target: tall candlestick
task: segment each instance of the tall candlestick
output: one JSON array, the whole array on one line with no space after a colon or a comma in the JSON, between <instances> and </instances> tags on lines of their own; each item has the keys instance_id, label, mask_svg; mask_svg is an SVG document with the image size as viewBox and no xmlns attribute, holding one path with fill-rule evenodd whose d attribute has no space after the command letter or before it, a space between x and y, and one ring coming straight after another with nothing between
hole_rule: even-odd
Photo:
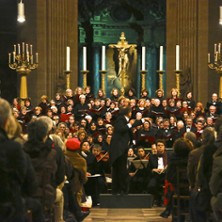
<instances>
[{"instance_id":1,"label":"tall candlestick","mask_svg":"<svg viewBox=\"0 0 222 222\"><path fill-rule=\"evenodd\" d=\"M105 63L105 56L106 50L106 46L102 46L102 52L101 65L101 70L106 70Z\"/></svg>"},{"instance_id":2,"label":"tall candlestick","mask_svg":"<svg viewBox=\"0 0 222 222\"><path fill-rule=\"evenodd\" d=\"M66 71L70 71L70 48L68 45L66 48Z\"/></svg>"},{"instance_id":3,"label":"tall candlestick","mask_svg":"<svg viewBox=\"0 0 222 222\"><path fill-rule=\"evenodd\" d=\"M159 60L159 71L163 71L163 46L160 46L160 53L159 57L160 55Z\"/></svg>"},{"instance_id":4,"label":"tall candlestick","mask_svg":"<svg viewBox=\"0 0 222 222\"><path fill-rule=\"evenodd\" d=\"M144 45L142 48L142 71L146 70L145 69L145 59L146 55L145 57L146 52L146 48Z\"/></svg>"},{"instance_id":5,"label":"tall candlestick","mask_svg":"<svg viewBox=\"0 0 222 222\"><path fill-rule=\"evenodd\" d=\"M20 49L20 44L18 44L18 52L19 56L21 52Z\"/></svg>"},{"instance_id":6,"label":"tall candlestick","mask_svg":"<svg viewBox=\"0 0 222 222\"><path fill-rule=\"evenodd\" d=\"M219 43L218 46L218 51L220 55L221 52L221 43Z\"/></svg>"},{"instance_id":7,"label":"tall candlestick","mask_svg":"<svg viewBox=\"0 0 222 222\"><path fill-rule=\"evenodd\" d=\"M83 70L86 71L87 69L87 48L85 47L83 47Z\"/></svg>"},{"instance_id":8,"label":"tall candlestick","mask_svg":"<svg viewBox=\"0 0 222 222\"><path fill-rule=\"evenodd\" d=\"M176 45L176 70L180 70L179 62L180 60L180 46L178 45Z\"/></svg>"},{"instance_id":9,"label":"tall candlestick","mask_svg":"<svg viewBox=\"0 0 222 222\"><path fill-rule=\"evenodd\" d=\"M208 53L208 63L210 63L210 53Z\"/></svg>"}]
</instances>

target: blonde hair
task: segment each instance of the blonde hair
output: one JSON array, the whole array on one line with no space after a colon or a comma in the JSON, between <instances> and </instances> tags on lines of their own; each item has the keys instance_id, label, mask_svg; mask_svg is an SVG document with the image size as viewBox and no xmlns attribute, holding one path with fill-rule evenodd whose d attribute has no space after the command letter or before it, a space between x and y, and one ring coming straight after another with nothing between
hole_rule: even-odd
<instances>
[{"instance_id":1,"label":"blonde hair","mask_svg":"<svg viewBox=\"0 0 222 222\"><path fill-rule=\"evenodd\" d=\"M5 100L0 98L0 128L4 129L5 128L5 124L8 118L12 115L12 111L9 103Z\"/></svg>"}]
</instances>

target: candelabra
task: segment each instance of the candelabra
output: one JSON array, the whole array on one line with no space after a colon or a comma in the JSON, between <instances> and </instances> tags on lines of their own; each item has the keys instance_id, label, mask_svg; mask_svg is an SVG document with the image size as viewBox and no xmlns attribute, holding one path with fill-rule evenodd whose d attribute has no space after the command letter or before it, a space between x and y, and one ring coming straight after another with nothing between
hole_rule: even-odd
<instances>
[{"instance_id":1,"label":"candelabra","mask_svg":"<svg viewBox=\"0 0 222 222\"><path fill-rule=\"evenodd\" d=\"M222 98L222 54L221 47L222 43L218 43L220 44L214 44L214 60L212 64L211 62L210 53L208 53L208 67L213 70L214 70L218 73L220 78L219 85L219 97Z\"/></svg>"},{"instance_id":2,"label":"candelabra","mask_svg":"<svg viewBox=\"0 0 222 222\"><path fill-rule=\"evenodd\" d=\"M26 44L23 42L22 44L14 45L14 51L11 53L9 53L9 67L14 70L19 74L21 78L20 83L20 98L23 100L27 98L28 97L27 88L27 77L30 72L38 67L38 53L36 53L36 59L34 64L33 47L34 46L27 44Z\"/></svg>"},{"instance_id":3,"label":"candelabra","mask_svg":"<svg viewBox=\"0 0 222 222\"><path fill-rule=\"evenodd\" d=\"M163 77L164 71L162 70L158 70L157 72L159 75L159 89L163 90Z\"/></svg>"},{"instance_id":4,"label":"candelabra","mask_svg":"<svg viewBox=\"0 0 222 222\"><path fill-rule=\"evenodd\" d=\"M146 78L147 70L143 70L139 71L141 72L141 91L146 89Z\"/></svg>"},{"instance_id":5,"label":"candelabra","mask_svg":"<svg viewBox=\"0 0 222 222\"><path fill-rule=\"evenodd\" d=\"M180 75L182 71L180 70L175 70L176 78L176 87L178 91L179 96L180 94Z\"/></svg>"},{"instance_id":6,"label":"candelabra","mask_svg":"<svg viewBox=\"0 0 222 222\"><path fill-rule=\"evenodd\" d=\"M105 70L100 70L101 78L101 88L105 94L106 91L106 75L107 71Z\"/></svg>"},{"instance_id":7,"label":"candelabra","mask_svg":"<svg viewBox=\"0 0 222 222\"><path fill-rule=\"evenodd\" d=\"M71 70L65 70L64 72L66 76L66 89L70 89L70 82Z\"/></svg>"},{"instance_id":8,"label":"candelabra","mask_svg":"<svg viewBox=\"0 0 222 222\"><path fill-rule=\"evenodd\" d=\"M83 79L83 86L82 86L84 90L87 86L87 74L90 72L87 70L82 70L81 73L82 71Z\"/></svg>"}]
</instances>

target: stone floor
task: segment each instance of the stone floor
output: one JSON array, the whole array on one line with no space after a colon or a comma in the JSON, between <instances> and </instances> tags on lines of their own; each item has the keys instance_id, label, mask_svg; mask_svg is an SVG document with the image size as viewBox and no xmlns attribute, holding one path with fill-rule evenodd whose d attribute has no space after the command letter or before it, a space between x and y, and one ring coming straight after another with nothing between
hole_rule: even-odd
<instances>
[{"instance_id":1,"label":"stone floor","mask_svg":"<svg viewBox=\"0 0 222 222\"><path fill-rule=\"evenodd\" d=\"M136 209L125 209L127 208L122 209L118 208L116 209L96 208L92 208L91 211L90 215L83 221L86 222L93 222L91 221L98 222L125 222L123 221L132 222L170 222L171 220L171 216L167 219L162 218L158 215L165 209L163 208L156 208Z\"/></svg>"}]
</instances>

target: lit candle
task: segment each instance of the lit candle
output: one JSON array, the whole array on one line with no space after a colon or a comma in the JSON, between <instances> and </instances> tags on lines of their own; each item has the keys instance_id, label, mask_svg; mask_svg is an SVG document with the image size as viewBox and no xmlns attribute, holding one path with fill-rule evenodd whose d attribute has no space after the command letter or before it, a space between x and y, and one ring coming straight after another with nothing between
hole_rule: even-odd
<instances>
[{"instance_id":1,"label":"lit candle","mask_svg":"<svg viewBox=\"0 0 222 222\"><path fill-rule=\"evenodd\" d=\"M25 52L25 44L26 43L22 42L22 54L26 53Z\"/></svg>"},{"instance_id":2,"label":"lit candle","mask_svg":"<svg viewBox=\"0 0 222 222\"><path fill-rule=\"evenodd\" d=\"M106 46L103 45L102 48L102 58L101 65L102 63L101 67L102 65L101 70L106 70Z\"/></svg>"},{"instance_id":3,"label":"lit candle","mask_svg":"<svg viewBox=\"0 0 222 222\"><path fill-rule=\"evenodd\" d=\"M33 55L30 56L31 64L33 64Z\"/></svg>"},{"instance_id":4,"label":"lit candle","mask_svg":"<svg viewBox=\"0 0 222 222\"><path fill-rule=\"evenodd\" d=\"M26 44L26 53L28 53L28 44Z\"/></svg>"},{"instance_id":5,"label":"lit candle","mask_svg":"<svg viewBox=\"0 0 222 222\"><path fill-rule=\"evenodd\" d=\"M20 49L20 44L18 44L18 52L19 56L21 52Z\"/></svg>"},{"instance_id":6,"label":"lit candle","mask_svg":"<svg viewBox=\"0 0 222 222\"><path fill-rule=\"evenodd\" d=\"M218 60L218 52L216 52L215 57L215 62L219 61Z\"/></svg>"},{"instance_id":7,"label":"lit candle","mask_svg":"<svg viewBox=\"0 0 222 222\"><path fill-rule=\"evenodd\" d=\"M34 46L30 45L30 55L34 54L33 53L33 47Z\"/></svg>"},{"instance_id":8,"label":"lit candle","mask_svg":"<svg viewBox=\"0 0 222 222\"><path fill-rule=\"evenodd\" d=\"M221 43L219 43L218 46L218 51L220 55L221 49Z\"/></svg>"},{"instance_id":9,"label":"lit candle","mask_svg":"<svg viewBox=\"0 0 222 222\"><path fill-rule=\"evenodd\" d=\"M38 53L36 53L36 62L38 65Z\"/></svg>"},{"instance_id":10,"label":"lit candle","mask_svg":"<svg viewBox=\"0 0 222 222\"><path fill-rule=\"evenodd\" d=\"M14 51L16 55L16 45L14 45Z\"/></svg>"},{"instance_id":11,"label":"lit candle","mask_svg":"<svg viewBox=\"0 0 222 222\"><path fill-rule=\"evenodd\" d=\"M180 46L178 45L176 45L176 71L180 70L179 64L180 58Z\"/></svg>"},{"instance_id":12,"label":"lit candle","mask_svg":"<svg viewBox=\"0 0 222 222\"><path fill-rule=\"evenodd\" d=\"M83 70L86 71L87 69L87 48L85 47L83 47Z\"/></svg>"},{"instance_id":13,"label":"lit candle","mask_svg":"<svg viewBox=\"0 0 222 222\"><path fill-rule=\"evenodd\" d=\"M214 54L216 54L217 50L217 44L214 44Z\"/></svg>"},{"instance_id":14,"label":"lit candle","mask_svg":"<svg viewBox=\"0 0 222 222\"><path fill-rule=\"evenodd\" d=\"M210 53L208 53L208 63L210 63Z\"/></svg>"},{"instance_id":15,"label":"lit candle","mask_svg":"<svg viewBox=\"0 0 222 222\"><path fill-rule=\"evenodd\" d=\"M27 55L26 53L27 58L27 62L29 62L29 52L27 50Z\"/></svg>"},{"instance_id":16,"label":"lit candle","mask_svg":"<svg viewBox=\"0 0 222 222\"><path fill-rule=\"evenodd\" d=\"M146 48L144 45L142 48L142 71L146 70L145 69L145 59L146 55L145 57L146 52Z\"/></svg>"},{"instance_id":17,"label":"lit candle","mask_svg":"<svg viewBox=\"0 0 222 222\"><path fill-rule=\"evenodd\" d=\"M159 57L160 55L159 60L159 71L163 71L163 46L160 46L160 53Z\"/></svg>"},{"instance_id":18,"label":"lit candle","mask_svg":"<svg viewBox=\"0 0 222 222\"><path fill-rule=\"evenodd\" d=\"M15 63L15 51L13 51L13 63Z\"/></svg>"},{"instance_id":19,"label":"lit candle","mask_svg":"<svg viewBox=\"0 0 222 222\"><path fill-rule=\"evenodd\" d=\"M9 58L9 64L11 64L11 53L8 54Z\"/></svg>"},{"instance_id":20,"label":"lit candle","mask_svg":"<svg viewBox=\"0 0 222 222\"><path fill-rule=\"evenodd\" d=\"M222 7L221 5L219 9L220 11L219 24L222 25Z\"/></svg>"},{"instance_id":21,"label":"lit candle","mask_svg":"<svg viewBox=\"0 0 222 222\"><path fill-rule=\"evenodd\" d=\"M70 48L68 45L66 48L66 71L70 71Z\"/></svg>"}]
</instances>

